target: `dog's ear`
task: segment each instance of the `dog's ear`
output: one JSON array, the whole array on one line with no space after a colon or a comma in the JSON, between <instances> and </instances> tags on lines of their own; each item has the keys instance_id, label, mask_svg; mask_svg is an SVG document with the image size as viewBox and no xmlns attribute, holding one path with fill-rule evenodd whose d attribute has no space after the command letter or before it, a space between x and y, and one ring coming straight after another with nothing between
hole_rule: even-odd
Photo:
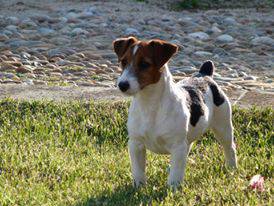
<instances>
[{"instance_id":1,"label":"dog's ear","mask_svg":"<svg viewBox=\"0 0 274 206\"><path fill-rule=\"evenodd\" d=\"M119 60L121 59L121 58L125 53L129 47L133 44L138 41L135 37L129 37L125 38L121 38L117 39L114 41L113 42L113 46L114 50L117 55Z\"/></svg>"},{"instance_id":2,"label":"dog's ear","mask_svg":"<svg viewBox=\"0 0 274 206\"><path fill-rule=\"evenodd\" d=\"M178 46L175 45L162 40L151 40L149 43L149 45L153 55L153 59L154 63L159 70L164 64L168 62L168 61L178 50Z\"/></svg>"}]
</instances>

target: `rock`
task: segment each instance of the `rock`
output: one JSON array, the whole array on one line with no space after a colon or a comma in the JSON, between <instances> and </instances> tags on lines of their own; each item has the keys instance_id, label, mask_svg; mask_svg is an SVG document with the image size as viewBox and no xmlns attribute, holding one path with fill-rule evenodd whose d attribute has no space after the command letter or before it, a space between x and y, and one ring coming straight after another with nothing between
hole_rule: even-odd
<instances>
[{"instance_id":1,"label":"rock","mask_svg":"<svg viewBox=\"0 0 274 206\"><path fill-rule=\"evenodd\" d=\"M17 67L11 64L11 62L2 62L0 67L0 71L15 70Z\"/></svg>"},{"instance_id":2,"label":"rock","mask_svg":"<svg viewBox=\"0 0 274 206\"><path fill-rule=\"evenodd\" d=\"M196 27L199 25L193 21L193 18L189 17L185 17L183 18L179 18L178 20L178 24L179 24L184 27Z\"/></svg>"},{"instance_id":3,"label":"rock","mask_svg":"<svg viewBox=\"0 0 274 206\"><path fill-rule=\"evenodd\" d=\"M33 80L33 84L36 85L47 85L47 82L40 80Z\"/></svg>"},{"instance_id":4,"label":"rock","mask_svg":"<svg viewBox=\"0 0 274 206\"><path fill-rule=\"evenodd\" d=\"M206 33L209 34L219 34L223 32L216 26L212 26L212 28L207 30Z\"/></svg>"},{"instance_id":5,"label":"rock","mask_svg":"<svg viewBox=\"0 0 274 206\"><path fill-rule=\"evenodd\" d=\"M240 71L238 72L240 77L247 77L248 75L244 72L242 71Z\"/></svg>"},{"instance_id":6,"label":"rock","mask_svg":"<svg viewBox=\"0 0 274 206\"><path fill-rule=\"evenodd\" d=\"M89 34L89 32L83 29L79 28L74 28L71 32L72 35L74 36L81 35L85 35Z\"/></svg>"},{"instance_id":7,"label":"rock","mask_svg":"<svg viewBox=\"0 0 274 206\"><path fill-rule=\"evenodd\" d=\"M23 66L21 66L17 68L16 71L18 73L30 73L33 71Z\"/></svg>"},{"instance_id":8,"label":"rock","mask_svg":"<svg viewBox=\"0 0 274 206\"><path fill-rule=\"evenodd\" d=\"M255 38L251 40L251 44L254 45L261 45L261 44L274 46L274 39L271 39L273 38L266 36L262 36L264 37L255 37Z\"/></svg>"},{"instance_id":9,"label":"rock","mask_svg":"<svg viewBox=\"0 0 274 206\"><path fill-rule=\"evenodd\" d=\"M18 22L20 22L18 18L14 16L9 16L11 17L7 17L6 19L8 23L8 24L12 25L16 25L20 23Z\"/></svg>"},{"instance_id":10,"label":"rock","mask_svg":"<svg viewBox=\"0 0 274 206\"><path fill-rule=\"evenodd\" d=\"M56 77L62 77L62 74L57 72L53 72L49 74L51 75L49 76Z\"/></svg>"},{"instance_id":11,"label":"rock","mask_svg":"<svg viewBox=\"0 0 274 206\"><path fill-rule=\"evenodd\" d=\"M208 40L209 39L209 35L204 32L196 32L188 34L188 36L195 39L204 40Z\"/></svg>"},{"instance_id":12,"label":"rock","mask_svg":"<svg viewBox=\"0 0 274 206\"><path fill-rule=\"evenodd\" d=\"M229 25L234 25L238 24L236 20L234 18L230 17L226 17L223 21L224 24Z\"/></svg>"},{"instance_id":13,"label":"rock","mask_svg":"<svg viewBox=\"0 0 274 206\"><path fill-rule=\"evenodd\" d=\"M218 36L216 40L217 40L217 42L223 43L227 43L235 41L233 40L235 39L231 36L227 34L223 34L223 35Z\"/></svg>"},{"instance_id":14,"label":"rock","mask_svg":"<svg viewBox=\"0 0 274 206\"><path fill-rule=\"evenodd\" d=\"M55 34L55 30L49 28L41 27L43 28L39 28L38 31L41 35L45 36L54 35Z\"/></svg>"},{"instance_id":15,"label":"rock","mask_svg":"<svg viewBox=\"0 0 274 206\"><path fill-rule=\"evenodd\" d=\"M24 20L18 25L22 28L29 28L27 29L32 28L36 28L37 26L37 24L33 22L33 21L29 19L26 19Z\"/></svg>"},{"instance_id":16,"label":"rock","mask_svg":"<svg viewBox=\"0 0 274 206\"><path fill-rule=\"evenodd\" d=\"M248 76L244 77L244 80L257 80L258 77L254 76Z\"/></svg>"},{"instance_id":17,"label":"rock","mask_svg":"<svg viewBox=\"0 0 274 206\"><path fill-rule=\"evenodd\" d=\"M124 33L126 35L132 35L136 36L140 35L139 31L137 29L131 28L127 28Z\"/></svg>"},{"instance_id":18,"label":"rock","mask_svg":"<svg viewBox=\"0 0 274 206\"><path fill-rule=\"evenodd\" d=\"M199 57L211 57L213 54L211 52L201 51L198 51L194 52L195 55Z\"/></svg>"},{"instance_id":19,"label":"rock","mask_svg":"<svg viewBox=\"0 0 274 206\"><path fill-rule=\"evenodd\" d=\"M8 36L4 34L0 34L0 42L2 42L8 40L10 38Z\"/></svg>"},{"instance_id":20,"label":"rock","mask_svg":"<svg viewBox=\"0 0 274 206\"><path fill-rule=\"evenodd\" d=\"M10 31L15 32L17 31L18 27L14 25L9 25L5 28Z\"/></svg>"},{"instance_id":21,"label":"rock","mask_svg":"<svg viewBox=\"0 0 274 206\"><path fill-rule=\"evenodd\" d=\"M23 82L28 85L33 85L34 84L32 79L27 79Z\"/></svg>"}]
</instances>

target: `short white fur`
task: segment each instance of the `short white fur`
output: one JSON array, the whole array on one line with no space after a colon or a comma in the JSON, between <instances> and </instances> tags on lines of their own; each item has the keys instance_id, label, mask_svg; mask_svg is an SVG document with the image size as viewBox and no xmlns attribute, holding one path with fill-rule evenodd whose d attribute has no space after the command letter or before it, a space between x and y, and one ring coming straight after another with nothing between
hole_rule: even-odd
<instances>
[{"instance_id":1,"label":"short white fur","mask_svg":"<svg viewBox=\"0 0 274 206\"><path fill-rule=\"evenodd\" d=\"M199 138L208 128L212 128L217 139L223 147L227 164L231 167L237 167L236 151L233 136L233 129L231 117L232 115L230 102L223 92L226 101L218 107L213 102L213 95L210 89L204 92L205 107L204 115L200 117L194 128L190 123L190 112L187 104L186 91L182 90L178 84L174 83L172 76L167 66L168 65L164 65L162 74L160 80L155 84L148 85L144 89L140 90L136 82L136 78L130 74L129 70L125 70L118 81L128 80L131 86L131 90L135 90L132 102L129 111L128 120L127 124L129 137L129 152L131 160L131 168L135 186L138 186L146 183L145 167L146 165L146 148L156 153L163 154L171 154L170 164L171 164L168 180L168 185L176 187L181 183L184 177L187 157L192 145L193 141Z\"/></svg>"}]
</instances>

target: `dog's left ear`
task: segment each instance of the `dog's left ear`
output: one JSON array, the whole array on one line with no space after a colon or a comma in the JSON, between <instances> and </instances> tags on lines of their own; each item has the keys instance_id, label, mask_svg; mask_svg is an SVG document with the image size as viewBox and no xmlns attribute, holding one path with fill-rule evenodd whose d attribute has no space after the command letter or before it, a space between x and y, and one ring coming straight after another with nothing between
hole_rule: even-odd
<instances>
[{"instance_id":1,"label":"dog's left ear","mask_svg":"<svg viewBox=\"0 0 274 206\"><path fill-rule=\"evenodd\" d=\"M153 56L153 60L157 68L160 69L163 65L167 63L170 58L178 51L178 46L175 45L162 40L151 40L149 43L149 45L152 51Z\"/></svg>"},{"instance_id":2,"label":"dog's left ear","mask_svg":"<svg viewBox=\"0 0 274 206\"><path fill-rule=\"evenodd\" d=\"M125 53L129 47L133 44L138 41L135 37L128 37L126 38L121 38L117 39L114 41L113 42L113 48L118 57L119 61L121 58Z\"/></svg>"}]
</instances>

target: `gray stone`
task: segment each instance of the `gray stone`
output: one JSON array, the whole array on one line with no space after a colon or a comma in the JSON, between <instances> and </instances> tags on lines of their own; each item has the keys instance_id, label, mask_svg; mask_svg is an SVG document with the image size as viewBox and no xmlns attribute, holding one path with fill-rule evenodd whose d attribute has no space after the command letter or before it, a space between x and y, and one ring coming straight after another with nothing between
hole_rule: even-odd
<instances>
[{"instance_id":1,"label":"gray stone","mask_svg":"<svg viewBox=\"0 0 274 206\"><path fill-rule=\"evenodd\" d=\"M208 29L206 32L206 33L211 34L219 34L223 32L216 26L212 26L212 28Z\"/></svg>"},{"instance_id":2,"label":"gray stone","mask_svg":"<svg viewBox=\"0 0 274 206\"><path fill-rule=\"evenodd\" d=\"M262 36L264 37L256 37L253 39L252 39L251 43L254 45L262 45L260 44L268 45L272 45L273 47L274 43L274 39L271 39L273 38L266 36Z\"/></svg>"},{"instance_id":3,"label":"gray stone","mask_svg":"<svg viewBox=\"0 0 274 206\"><path fill-rule=\"evenodd\" d=\"M74 28L71 32L72 35L74 36L81 35L85 35L89 34L89 32L81 28Z\"/></svg>"},{"instance_id":4,"label":"gray stone","mask_svg":"<svg viewBox=\"0 0 274 206\"><path fill-rule=\"evenodd\" d=\"M227 43L235 41L233 40L235 39L231 36L227 34L223 34L223 35L218 36L216 40L217 40L217 42L223 43Z\"/></svg>"},{"instance_id":5,"label":"gray stone","mask_svg":"<svg viewBox=\"0 0 274 206\"><path fill-rule=\"evenodd\" d=\"M138 36L140 34L138 30L133 28L127 28L124 33L126 35L134 35Z\"/></svg>"},{"instance_id":6,"label":"gray stone","mask_svg":"<svg viewBox=\"0 0 274 206\"><path fill-rule=\"evenodd\" d=\"M229 25L234 25L238 24L236 20L234 18L230 17L227 17L223 20L224 24Z\"/></svg>"},{"instance_id":7,"label":"gray stone","mask_svg":"<svg viewBox=\"0 0 274 206\"><path fill-rule=\"evenodd\" d=\"M39 28L38 31L41 35L49 36L50 35L54 35L55 34L55 30L49 28L41 27L43 28Z\"/></svg>"},{"instance_id":8,"label":"gray stone","mask_svg":"<svg viewBox=\"0 0 274 206\"><path fill-rule=\"evenodd\" d=\"M20 22L18 18L13 16L9 16L11 17L7 17L7 22L11 25L16 25L20 23L18 22Z\"/></svg>"},{"instance_id":9,"label":"gray stone","mask_svg":"<svg viewBox=\"0 0 274 206\"><path fill-rule=\"evenodd\" d=\"M10 31L15 32L17 31L18 27L14 25L10 25L6 26L6 29Z\"/></svg>"},{"instance_id":10,"label":"gray stone","mask_svg":"<svg viewBox=\"0 0 274 206\"><path fill-rule=\"evenodd\" d=\"M21 28L36 28L37 26L37 24L31 20L30 19L26 19L24 20L19 24Z\"/></svg>"},{"instance_id":11,"label":"gray stone","mask_svg":"<svg viewBox=\"0 0 274 206\"><path fill-rule=\"evenodd\" d=\"M199 57L211 57L213 54L211 52L201 51L198 51L194 52L195 55Z\"/></svg>"},{"instance_id":12,"label":"gray stone","mask_svg":"<svg viewBox=\"0 0 274 206\"><path fill-rule=\"evenodd\" d=\"M209 35L204 32L196 32L188 34L188 36L195 39L204 40L208 40L209 39Z\"/></svg>"},{"instance_id":13,"label":"gray stone","mask_svg":"<svg viewBox=\"0 0 274 206\"><path fill-rule=\"evenodd\" d=\"M258 77L254 76L248 76L244 77L244 80L257 80Z\"/></svg>"}]
</instances>

